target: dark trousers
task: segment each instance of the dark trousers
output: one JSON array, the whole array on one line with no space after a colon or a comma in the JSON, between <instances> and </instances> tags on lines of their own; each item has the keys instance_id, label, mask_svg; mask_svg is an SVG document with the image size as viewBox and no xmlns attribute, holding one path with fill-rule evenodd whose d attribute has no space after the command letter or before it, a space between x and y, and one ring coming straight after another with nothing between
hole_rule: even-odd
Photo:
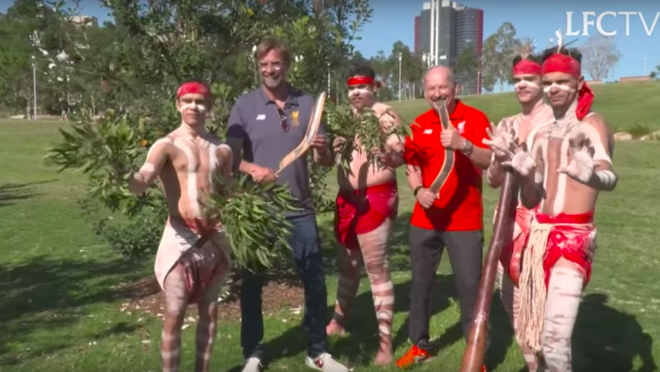
<instances>
[{"instance_id":1,"label":"dark trousers","mask_svg":"<svg viewBox=\"0 0 660 372\"><path fill-rule=\"evenodd\" d=\"M482 255L484 243L483 231L454 231L450 232L422 229L411 225L410 234L412 279L409 332L412 343L423 349L430 349L429 323L432 313L432 299L433 287L443 250L446 246L449 256L450 262L456 283L461 315L461 321L464 338L468 336L473 316L473 308L476 300L482 267Z\"/></svg>"},{"instance_id":2,"label":"dark trousers","mask_svg":"<svg viewBox=\"0 0 660 372\"><path fill-rule=\"evenodd\" d=\"M288 220L293 224L292 234L289 239L289 243L292 248L293 258L303 282L305 302L303 326L308 336L308 355L314 358L326 351L326 317L327 293L318 232L315 215L311 214L302 216L292 217ZM246 359L252 356L263 358L265 353L260 344L264 334L262 311L262 296L263 277L245 270L242 274L241 303L241 345Z\"/></svg>"}]
</instances>

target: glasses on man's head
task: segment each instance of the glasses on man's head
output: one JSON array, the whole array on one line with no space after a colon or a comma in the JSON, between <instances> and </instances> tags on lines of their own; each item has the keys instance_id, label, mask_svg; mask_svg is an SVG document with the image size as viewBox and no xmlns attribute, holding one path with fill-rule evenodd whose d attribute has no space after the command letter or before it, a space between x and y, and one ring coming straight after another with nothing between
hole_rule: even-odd
<instances>
[{"instance_id":1,"label":"glasses on man's head","mask_svg":"<svg viewBox=\"0 0 660 372\"><path fill-rule=\"evenodd\" d=\"M288 132L289 130L289 125L288 118L286 114L282 109L278 107L277 109L279 114L280 118L281 127L284 132Z\"/></svg>"}]
</instances>

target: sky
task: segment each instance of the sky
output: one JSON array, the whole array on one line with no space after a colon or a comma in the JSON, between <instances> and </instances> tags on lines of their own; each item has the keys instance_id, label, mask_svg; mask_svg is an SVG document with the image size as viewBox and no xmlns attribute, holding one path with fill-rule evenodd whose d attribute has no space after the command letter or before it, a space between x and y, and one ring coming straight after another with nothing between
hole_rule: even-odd
<instances>
[{"instance_id":1,"label":"sky","mask_svg":"<svg viewBox=\"0 0 660 372\"><path fill-rule=\"evenodd\" d=\"M510 21L516 28L518 37L529 37L535 40L538 48L543 49L550 46L549 38L554 38L556 43L555 30L562 30L563 35L571 31L579 36L565 36L567 42L576 39L575 47L584 42L590 37L583 35L583 12L593 11L595 15L590 18L594 24L587 30L590 36L598 32L595 26L597 17L606 12L638 12L628 17L629 32L626 36L626 15L606 15L602 16L602 28L607 32L618 31L614 38L622 57L607 80L616 80L623 76L636 76L648 74L660 63L660 3L649 0L631 0L625 1L603 0L471 0L459 0L459 4L484 10L484 40L504 22ZM359 35L363 39L355 42L356 48L366 57L371 57L382 49L388 56L395 41L401 41L413 50L414 44L414 18L421 12L424 0L371 0L371 6L374 11L370 23L366 24ZM100 22L108 19L108 10L101 7L97 0L82 0L83 14L97 17ZM0 12L4 13L13 2L12 0L0 0ZM566 12L573 12L569 31ZM650 36L646 31L640 15L645 20Z\"/></svg>"}]
</instances>

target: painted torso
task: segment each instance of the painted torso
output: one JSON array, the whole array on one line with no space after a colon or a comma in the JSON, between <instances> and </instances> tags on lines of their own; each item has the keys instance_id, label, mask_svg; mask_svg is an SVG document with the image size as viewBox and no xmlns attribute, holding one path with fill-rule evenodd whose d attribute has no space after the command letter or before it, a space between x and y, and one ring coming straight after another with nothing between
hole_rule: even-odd
<instances>
[{"instance_id":1,"label":"painted torso","mask_svg":"<svg viewBox=\"0 0 660 372\"><path fill-rule=\"evenodd\" d=\"M396 170L390 167L380 168L367 162L367 156L369 149L363 149L360 151L354 150L352 154L352 160L350 163L350 173L342 171L340 168L337 173L337 181L340 189L351 190L361 190L367 187L396 181ZM383 127L389 127L397 124L395 117L386 112L390 107L381 103L375 103L372 107L376 114L380 116L380 122ZM387 145L394 145L390 140ZM354 139L359 143L359 138Z\"/></svg>"},{"instance_id":2,"label":"painted torso","mask_svg":"<svg viewBox=\"0 0 660 372\"><path fill-rule=\"evenodd\" d=\"M569 139L582 132L591 142L595 149L594 160L605 160L611 162L604 149L603 142L588 118L595 113L591 113L581 121L573 114L568 115L562 119L554 121L552 125L536 133L534 140L533 153L539 165L538 173L542 173L545 196L539 207L541 213L553 216L563 213L568 214L580 214L593 211L597 198L598 190L575 180L565 174L558 172L559 167L564 167L572 161Z\"/></svg>"},{"instance_id":3,"label":"painted torso","mask_svg":"<svg viewBox=\"0 0 660 372\"><path fill-rule=\"evenodd\" d=\"M198 136L194 136L178 129L156 142L164 142L169 148L170 157L164 166L159 176L167 201L170 216L186 219L203 219L206 214L201 202L205 196L214 192L213 181L221 167L232 160L226 158L217 150L226 145L220 139L209 133Z\"/></svg>"}]
</instances>

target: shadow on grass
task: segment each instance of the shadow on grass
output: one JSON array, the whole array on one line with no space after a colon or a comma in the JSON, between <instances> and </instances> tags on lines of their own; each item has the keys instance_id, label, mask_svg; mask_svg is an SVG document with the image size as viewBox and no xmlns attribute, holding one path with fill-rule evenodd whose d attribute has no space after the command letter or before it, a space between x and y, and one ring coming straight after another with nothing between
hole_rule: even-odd
<instances>
[{"instance_id":1,"label":"shadow on grass","mask_svg":"<svg viewBox=\"0 0 660 372\"><path fill-rule=\"evenodd\" d=\"M634 317L606 305L606 294L590 294L583 300L575 329L573 342L575 370L587 372L592 370L617 372L624 371L648 372L657 370L652 354L652 337L644 332ZM330 338L331 344L329 352L335 356L345 358L353 366L369 366L378 349L377 328L371 292L368 290L356 297L352 306L353 310L347 324L348 338ZM490 342L486 357L487 368L494 370L505 362L510 347L516 343L511 323L501 303L499 290L494 290L490 316ZM266 343L267 365L279 359L305 353L307 349L307 336L300 324ZM406 213L398 217L391 240L390 257L392 272L410 270L408 237L410 213ZM448 307L450 298L457 299L453 275L437 275L431 314L436 315ZM338 263L331 224L324 224L320 229L327 272L336 272ZM460 321L437 335L430 335L434 338L432 353L436 354L463 338ZM395 313L408 312L410 281L395 285ZM409 318L393 335L393 342L396 354L400 355L402 351L398 349L408 343ZM521 355L517 353L520 358L518 364L523 372L527 370ZM331 317L334 303L327 307L327 320ZM229 371L241 371L241 366L236 366Z\"/></svg>"},{"instance_id":2,"label":"shadow on grass","mask_svg":"<svg viewBox=\"0 0 660 372\"><path fill-rule=\"evenodd\" d=\"M38 195L33 192L32 187L41 184L53 182L56 180L46 180L44 181L28 183L7 183L0 185L0 207L8 206L16 203L16 201L28 199L32 197Z\"/></svg>"},{"instance_id":3,"label":"shadow on grass","mask_svg":"<svg viewBox=\"0 0 660 372\"><path fill-rule=\"evenodd\" d=\"M32 347L29 353L11 353L10 344L18 344L31 340L31 333L69 327L88 315L84 312L83 307L94 303L111 302L129 295L124 292L117 292L112 288L119 282L137 279L141 273L137 266L121 259L109 262L102 262L78 259L56 259L46 256L37 256L19 264L0 264L0 291L4 299L0 302L0 365L15 364L31 357L37 357L68 347L79 339L63 338L55 345L51 344L40 351L38 346ZM108 334L127 332L127 328L117 324Z\"/></svg>"},{"instance_id":4,"label":"shadow on grass","mask_svg":"<svg viewBox=\"0 0 660 372\"><path fill-rule=\"evenodd\" d=\"M656 371L657 367L653 357L653 338L645 332L634 316L615 309L607 305L608 295L600 293L594 293L586 296L582 302L579 311L573 339L574 360L577 370L611 372L625 371L646 372Z\"/></svg>"}]
</instances>

